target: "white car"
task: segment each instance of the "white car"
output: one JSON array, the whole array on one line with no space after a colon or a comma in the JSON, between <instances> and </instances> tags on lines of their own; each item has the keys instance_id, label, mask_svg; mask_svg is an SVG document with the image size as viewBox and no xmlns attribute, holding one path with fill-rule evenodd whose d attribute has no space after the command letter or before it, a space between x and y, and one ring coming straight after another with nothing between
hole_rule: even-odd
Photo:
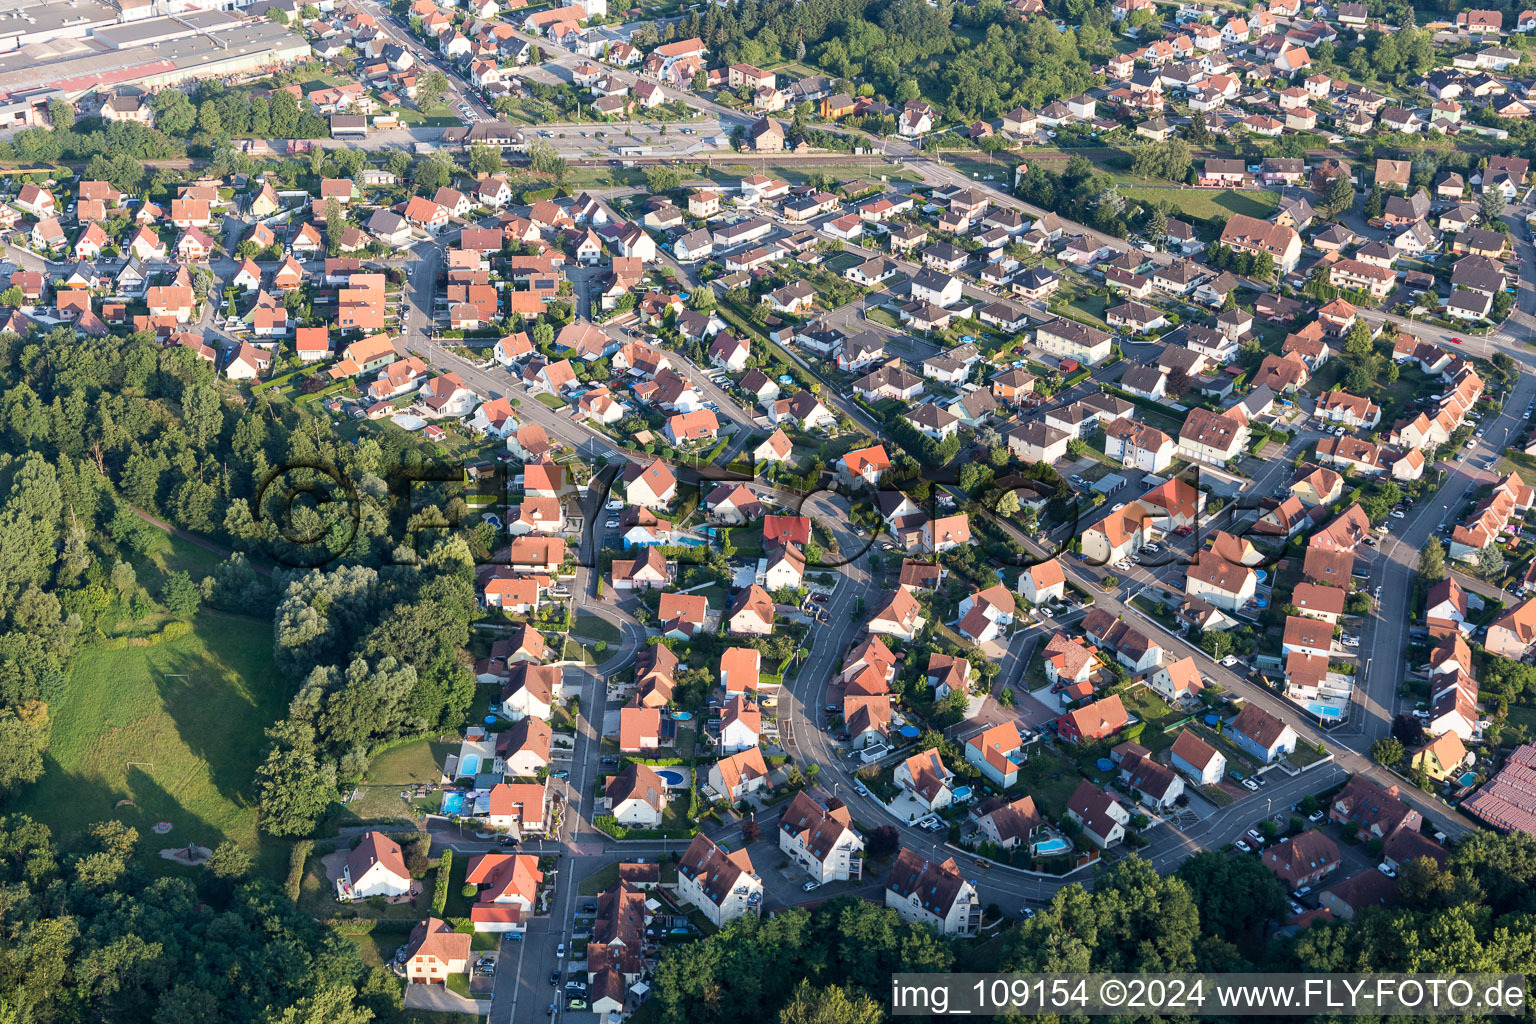
<instances>
[{"instance_id":1,"label":"white car","mask_svg":"<svg viewBox=\"0 0 1536 1024\"><path fill-rule=\"evenodd\" d=\"M617 519L610 519L605 522L605 527L610 529L619 527L621 522Z\"/></svg>"},{"instance_id":2,"label":"white car","mask_svg":"<svg viewBox=\"0 0 1536 1024\"><path fill-rule=\"evenodd\" d=\"M802 891L807 892L812 892L820 887L821 883L813 880L803 884Z\"/></svg>"},{"instance_id":3,"label":"white car","mask_svg":"<svg viewBox=\"0 0 1536 1024\"><path fill-rule=\"evenodd\" d=\"M1244 778L1242 782L1243 787L1253 792L1257 792L1259 788L1259 784L1251 778Z\"/></svg>"},{"instance_id":4,"label":"white car","mask_svg":"<svg viewBox=\"0 0 1536 1024\"><path fill-rule=\"evenodd\" d=\"M1248 843L1241 839L1234 842L1235 848L1244 853L1252 852L1251 848Z\"/></svg>"},{"instance_id":5,"label":"white car","mask_svg":"<svg viewBox=\"0 0 1536 1024\"><path fill-rule=\"evenodd\" d=\"M1406 518L1406 514L1401 511L1390 511L1390 517L1396 519L1402 519Z\"/></svg>"}]
</instances>

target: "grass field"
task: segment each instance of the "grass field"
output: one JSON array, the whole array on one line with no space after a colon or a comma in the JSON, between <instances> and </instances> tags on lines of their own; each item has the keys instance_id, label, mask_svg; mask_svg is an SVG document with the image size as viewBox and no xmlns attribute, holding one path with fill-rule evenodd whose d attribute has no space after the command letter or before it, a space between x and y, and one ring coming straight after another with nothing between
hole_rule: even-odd
<instances>
[{"instance_id":1,"label":"grass field","mask_svg":"<svg viewBox=\"0 0 1536 1024\"><path fill-rule=\"evenodd\" d=\"M595 615L578 612L571 632L576 638L584 640L604 640L611 646L618 644L621 640L620 630L605 619Z\"/></svg>"},{"instance_id":2,"label":"grass field","mask_svg":"<svg viewBox=\"0 0 1536 1024\"><path fill-rule=\"evenodd\" d=\"M1184 188L1140 188L1130 187L1120 189L1126 200L1146 203L1157 200L1167 203L1172 209L1185 216L1203 219L1228 217L1233 214L1243 214L1266 219L1278 205L1279 193L1266 190L1211 190Z\"/></svg>"},{"instance_id":3,"label":"grass field","mask_svg":"<svg viewBox=\"0 0 1536 1024\"><path fill-rule=\"evenodd\" d=\"M157 850L193 842L212 847L227 838L258 854L263 872L276 875L284 870L285 852L281 845L258 841L252 777L268 745L263 731L284 712L289 690L273 664L271 623L203 611L188 636L151 646L91 647L78 655L53 711L53 731L44 777L12 808L67 834L95 822L116 818L140 830L142 855L161 866ZM153 835L151 828L162 820L173 826L165 837ZM180 546L166 555L173 563Z\"/></svg>"},{"instance_id":4,"label":"grass field","mask_svg":"<svg viewBox=\"0 0 1536 1024\"><path fill-rule=\"evenodd\" d=\"M363 796L347 805L346 813L360 819L375 819L393 817L408 819L407 804L400 799L400 792L418 784L437 783L441 777L441 767L448 754L456 751L456 745L421 739L393 747L378 755L371 763L367 781L359 788Z\"/></svg>"}]
</instances>

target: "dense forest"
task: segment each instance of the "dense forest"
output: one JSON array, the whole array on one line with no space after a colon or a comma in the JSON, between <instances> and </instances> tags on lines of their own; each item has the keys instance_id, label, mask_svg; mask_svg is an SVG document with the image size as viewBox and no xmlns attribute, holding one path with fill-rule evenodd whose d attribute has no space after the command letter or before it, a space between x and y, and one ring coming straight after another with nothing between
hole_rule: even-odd
<instances>
[{"instance_id":1,"label":"dense forest","mask_svg":"<svg viewBox=\"0 0 1536 1024\"><path fill-rule=\"evenodd\" d=\"M652 998L635 1017L644 1024L751 1024L772 1019L784 1024L869 1024L886 1018L889 976L893 971L1148 972L1525 972L1536 968L1536 839L1477 832L1457 847L1444 870L1426 857L1401 868L1397 905L1366 910L1352 920L1321 921L1293 935L1271 939L1269 929L1285 914L1286 890L1257 858L1198 853L1168 877L1135 856L1117 862L1097 876L1092 890L1071 884L1031 918L992 941L944 940L927 930L902 923L894 912L849 898L834 899L813 912L798 907L764 921L741 918L707 941L670 949L656 967Z\"/></svg>"},{"instance_id":2,"label":"dense forest","mask_svg":"<svg viewBox=\"0 0 1536 1024\"><path fill-rule=\"evenodd\" d=\"M0 794L39 777L48 740L48 706L58 698L71 652L100 635L98 623L114 601L141 618L154 603L185 619L203 602L247 615L274 616L278 662L296 690L289 716L273 730L274 753L262 772L263 828L275 834L307 833L344 784L356 781L377 743L459 725L472 697L473 681L458 655L474 612L473 563L486 555L489 527L451 528L463 500L388 483L413 474L425 451L406 435L350 442L333 434L330 421L257 395L244 407L229 403L208 366L184 347L161 348L149 334L94 339L63 328L30 340L0 333L0 527L8 541L0 547ZM132 563L154 543L157 533L134 509L252 554L226 560L204 581L174 573L155 596L135 585ZM259 568L268 557L287 567L350 563L352 567L303 574Z\"/></svg>"},{"instance_id":3,"label":"dense forest","mask_svg":"<svg viewBox=\"0 0 1536 1024\"><path fill-rule=\"evenodd\" d=\"M831 76L847 79L894 103L923 97L954 118L994 117L1021 104L1035 109L1054 99L1073 95L1100 83L1083 56L1108 39L1110 20L1107 4L1080 14L1075 27L1062 32L1044 18L1023 21L1007 12L1002 0L982 0L973 6L941 0L934 6L923 0L738 0L726 7L711 6L698 25L699 34L724 63L745 62L763 65L807 57Z\"/></svg>"},{"instance_id":4,"label":"dense forest","mask_svg":"<svg viewBox=\"0 0 1536 1024\"><path fill-rule=\"evenodd\" d=\"M221 848L196 884L181 878L152 878L134 864L139 836L115 821L101 824L62 846L45 827L24 817L0 818L0 909L5 941L0 946L0 1021L16 1024L66 1024L109 1021L149 1024L358 1024L395 1014L402 1002L399 982L382 968L367 969L353 945L295 908L273 885L246 880L250 859L231 844Z\"/></svg>"}]
</instances>

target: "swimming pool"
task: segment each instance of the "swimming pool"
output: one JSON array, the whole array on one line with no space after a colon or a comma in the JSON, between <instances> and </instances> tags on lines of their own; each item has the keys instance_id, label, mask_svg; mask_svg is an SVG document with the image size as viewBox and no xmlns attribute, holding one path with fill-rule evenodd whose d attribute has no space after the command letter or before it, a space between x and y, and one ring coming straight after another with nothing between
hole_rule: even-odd
<instances>
[{"instance_id":1,"label":"swimming pool","mask_svg":"<svg viewBox=\"0 0 1536 1024\"><path fill-rule=\"evenodd\" d=\"M1057 837L1035 844L1034 851L1037 855L1050 855L1064 853L1071 849L1070 843Z\"/></svg>"},{"instance_id":2,"label":"swimming pool","mask_svg":"<svg viewBox=\"0 0 1536 1024\"><path fill-rule=\"evenodd\" d=\"M1322 718L1329 719L1343 719L1342 711L1338 708L1327 705L1313 703L1306 705L1309 712Z\"/></svg>"},{"instance_id":3,"label":"swimming pool","mask_svg":"<svg viewBox=\"0 0 1536 1024\"><path fill-rule=\"evenodd\" d=\"M457 792L444 793L442 812L446 815L454 816L462 814L466 803L465 795Z\"/></svg>"},{"instance_id":4,"label":"swimming pool","mask_svg":"<svg viewBox=\"0 0 1536 1024\"><path fill-rule=\"evenodd\" d=\"M970 786L958 786L952 792L952 799L955 801L964 801L970 799L972 792Z\"/></svg>"},{"instance_id":5,"label":"swimming pool","mask_svg":"<svg viewBox=\"0 0 1536 1024\"><path fill-rule=\"evenodd\" d=\"M688 778L685 773L677 769L664 767L655 769L657 774L668 788L680 788L687 785Z\"/></svg>"},{"instance_id":6,"label":"swimming pool","mask_svg":"<svg viewBox=\"0 0 1536 1024\"><path fill-rule=\"evenodd\" d=\"M480 763L480 756L477 754L466 754L462 759L458 771L459 775L464 776L473 776L477 774Z\"/></svg>"},{"instance_id":7,"label":"swimming pool","mask_svg":"<svg viewBox=\"0 0 1536 1024\"><path fill-rule=\"evenodd\" d=\"M1476 781L1477 776L1475 772L1469 771L1462 774L1458 781L1461 786L1465 787L1473 785Z\"/></svg>"}]
</instances>

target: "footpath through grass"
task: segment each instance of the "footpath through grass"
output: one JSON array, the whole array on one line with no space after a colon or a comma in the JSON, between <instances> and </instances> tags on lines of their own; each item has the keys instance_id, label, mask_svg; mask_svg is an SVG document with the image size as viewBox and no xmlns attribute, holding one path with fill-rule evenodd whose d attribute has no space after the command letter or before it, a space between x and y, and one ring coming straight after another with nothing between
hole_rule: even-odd
<instances>
[{"instance_id":1,"label":"footpath through grass","mask_svg":"<svg viewBox=\"0 0 1536 1024\"><path fill-rule=\"evenodd\" d=\"M257 865L263 873L279 878L285 868L285 846L258 840L253 776L267 745L265 730L284 712L288 699L287 687L274 666L271 623L205 611L197 616L191 634L149 646L98 645L80 652L58 699L52 703L52 738L43 779L24 792L13 808L66 835L103 820L117 819L139 830L143 854L154 865L167 865L157 851L194 842L211 848L230 838L260 857ZM152 830L158 822L169 822L171 831L159 836Z\"/></svg>"}]
</instances>

